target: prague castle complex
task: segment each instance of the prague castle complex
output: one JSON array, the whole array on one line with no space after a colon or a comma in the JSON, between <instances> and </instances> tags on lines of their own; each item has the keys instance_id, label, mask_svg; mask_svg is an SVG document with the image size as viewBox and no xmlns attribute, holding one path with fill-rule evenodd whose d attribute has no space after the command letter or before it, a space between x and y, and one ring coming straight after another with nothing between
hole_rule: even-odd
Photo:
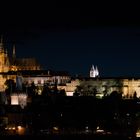
<instances>
[{"instance_id":1,"label":"prague castle complex","mask_svg":"<svg viewBox=\"0 0 140 140\"><path fill-rule=\"evenodd\" d=\"M15 46L13 46L13 50L11 58L10 56L9 56L7 51L3 42L3 40L1 37L0 44L0 92L4 92L6 88L5 85L6 80L11 79L15 81L16 83L16 78L19 73L22 77L22 83L28 85L26 86L30 86L34 81L35 86L38 86L38 94L40 94L43 86L46 83L50 85L55 85L53 84L57 83L57 88L61 90L62 89L66 91L66 95L68 96L72 96L76 92L80 92L81 94L80 93L81 96L85 94L88 95L93 95L89 93L96 89L96 91L97 95L102 96L107 95L114 91L116 91L123 94L121 95L126 98L130 98L135 94L133 93L137 94L137 97L140 97L140 78L128 77L117 77L113 78L101 77L99 75L99 71L97 67L92 66L89 72L89 77L72 77L66 72L60 71L58 72L50 70L45 70L41 69L41 67L37 62L35 58L16 58L16 53Z\"/></svg>"},{"instance_id":2,"label":"prague castle complex","mask_svg":"<svg viewBox=\"0 0 140 140\"><path fill-rule=\"evenodd\" d=\"M123 128L128 134L127 128L129 128L127 121L128 121L130 125L130 120L136 120L136 117L133 118L133 116L139 115L140 111L134 115L132 108L135 112L139 103L140 97L140 78L132 77L101 77L100 74L101 73L100 68L95 65L91 65L91 69L89 66L89 72L87 77L81 76L72 76L66 71L56 71L48 69L46 70L42 69L40 65L35 58L17 58L15 46L13 46L12 55L11 57L9 56L2 38L0 41L0 129L3 134L12 135L18 134L19 135L30 134L34 134L40 136L39 134L61 134L61 128L64 134L68 134L72 130L76 135L75 130L81 132L77 134L90 134L90 131L96 134L96 132L100 131L99 136L103 131L103 134L111 130L115 125L117 129ZM100 128L100 124L105 131ZM47 130L47 133L41 130ZM111 129L108 129L108 126L110 126ZM71 97L65 97L67 96L73 96ZM107 123L111 125L106 125ZM126 108L126 111L123 110ZM119 103L118 105L115 103ZM117 127L120 125L121 127Z\"/></svg>"}]
</instances>

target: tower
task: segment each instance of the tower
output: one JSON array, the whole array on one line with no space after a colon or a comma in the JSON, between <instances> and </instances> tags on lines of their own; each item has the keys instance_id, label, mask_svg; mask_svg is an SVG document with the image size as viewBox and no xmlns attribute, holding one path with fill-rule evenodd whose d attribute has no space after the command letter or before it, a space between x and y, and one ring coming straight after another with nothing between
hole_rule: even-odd
<instances>
[{"instance_id":1,"label":"tower","mask_svg":"<svg viewBox=\"0 0 140 140\"><path fill-rule=\"evenodd\" d=\"M99 72L97 67L96 65L95 69L93 64L90 70L90 77L93 78L98 77L99 76Z\"/></svg>"},{"instance_id":2,"label":"tower","mask_svg":"<svg viewBox=\"0 0 140 140\"><path fill-rule=\"evenodd\" d=\"M3 72L4 58L4 52L3 54L4 50L3 45L3 39L1 35L0 44L0 72Z\"/></svg>"},{"instance_id":3,"label":"tower","mask_svg":"<svg viewBox=\"0 0 140 140\"><path fill-rule=\"evenodd\" d=\"M9 70L12 71L17 71L16 60L16 54L15 45L13 45L12 56Z\"/></svg>"},{"instance_id":4,"label":"tower","mask_svg":"<svg viewBox=\"0 0 140 140\"><path fill-rule=\"evenodd\" d=\"M93 64L90 70L90 77L95 77L95 69Z\"/></svg>"},{"instance_id":5,"label":"tower","mask_svg":"<svg viewBox=\"0 0 140 140\"><path fill-rule=\"evenodd\" d=\"M12 59L15 60L16 56L15 45L13 45L13 50L12 55Z\"/></svg>"},{"instance_id":6,"label":"tower","mask_svg":"<svg viewBox=\"0 0 140 140\"><path fill-rule=\"evenodd\" d=\"M1 35L0 44L0 72L7 72L9 69L9 61L7 51L4 50L4 47L3 38Z\"/></svg>"},{"instance_id":7,"label":"tower","mask_svg":"<svg viewBox=\"0 0 140 140\"><path fill-rule=\"evenodd\" d=\"M7 51L4 50L4 47L3 38L1 35L0 44L0 73L7 72L9 71L9 60ZM5 89L4 84L6 80L5 76L4 78L2 74L0 74L0 91L4 91Z\"/></svg>"},{"instance_id":8,"label":"tower","mask_svg":"<svg viewBox=\"0 0 140 140\"><path fill-rule=\"evenodd\" d=\"M97 67L96 65L95 72L95 76L98 77L99 76L99 72Z\"/></svg>"}]
</instances>

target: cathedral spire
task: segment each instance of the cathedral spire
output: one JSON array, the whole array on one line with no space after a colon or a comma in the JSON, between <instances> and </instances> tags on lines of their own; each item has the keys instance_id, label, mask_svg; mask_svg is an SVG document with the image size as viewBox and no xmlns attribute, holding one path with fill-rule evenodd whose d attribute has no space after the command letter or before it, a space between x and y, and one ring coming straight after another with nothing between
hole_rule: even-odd
<instances>
[{"instance_id":1,"label":"cathedral spire","mask_svg":"<svg viewBox=\"0 0 140 140\"><path fill-rule=\"evenodd\" d=\"M90 70L90 77L95 77L95 71L94 66L93 64Z\"/></svg>"},{"instance_id":2,"label":"cathedral spire","mask_svg":"<svg viewBox=\"0 0 140 140\"><path fill-rule=\"evenodd\" d=\"M99 76L99 71L97 66L96 65L95 72L95 76Z\"/></svg>"},{"instance_id":3,"label":"cathedral spire","mask_svg":"<svg viewBox=\"0 0 140 140\"><path fill-rule=\"evenodd\" d=\"M15 44L13 45L12 56L12 65L15 65L16 53L15 48Z\"/></svg>"},{"instance_id":4,"label":"cathedral spire","mask_svg":"<svg viewBox=\"0 0 140 140\"><path fill-rule=\"evenodd\" d=\"M94 70L94 65L92 65L91 70Z\"/></svg>"},{"instance_id":5,"label":"cathedral spire","mask_svg":"<svg viewBox=\"0 0 140 140\"><path fill-rule=\"evenodd\" d=\"M15 43L13 46L13 50L12 54L13 52L12 57L15 58L16 57L15 50Z\"/></svg>"}]
</instances>

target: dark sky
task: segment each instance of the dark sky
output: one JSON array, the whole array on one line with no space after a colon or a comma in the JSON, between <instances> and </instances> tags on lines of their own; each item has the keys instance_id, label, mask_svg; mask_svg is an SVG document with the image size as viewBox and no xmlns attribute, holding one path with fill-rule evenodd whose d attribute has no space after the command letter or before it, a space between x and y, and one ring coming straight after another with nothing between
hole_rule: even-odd
<instances>
[{"instance_id":1,"label":"dark sky","mask_svg":"<svg viewBox=\"0 0 140 140\"><path fill-rule=\"evenodd\" d=\"M92 6L87 5L83 7L72 6L67 3L67 7L63 8L59 6L56 2L50 2L52 3L38 5L38 3L18 3L19 5L2 4L3 5L0 11L0 34L4 36L4 40L8 49L10 51L14 42L16 45L16 49L17 57L36 57L37 59L46 69L63 70L69 71L72 74L77 74L88 75L90 68L92 64L97 65L101 76L140 76L140 19L139 12L136 7L133 11L129 8L128 8L123 11L124 7L118 8L113 7L109 9L105 6L104 8L99 6L102 10L96 7L96 5Z\"/></svg>"}]
</instances>

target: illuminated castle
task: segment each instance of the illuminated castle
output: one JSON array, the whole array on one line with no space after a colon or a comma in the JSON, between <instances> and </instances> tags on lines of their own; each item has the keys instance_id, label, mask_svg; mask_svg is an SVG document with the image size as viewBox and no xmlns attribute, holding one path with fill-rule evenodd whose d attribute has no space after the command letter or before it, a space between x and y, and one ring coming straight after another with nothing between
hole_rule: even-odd
<instances>
[{"instance_id":1,"label":"illuminated castle","mask_svg":"<svg viewBox=\"0 0 140 140\"><path fill-rule=\"evenodd\" d=\"M16 55L15 46L14 44L13 49L12 58L9 57L7 51L6 49L5 51L3 40L1 37L0 44L0 72L16 71L19 70L40 70L40 66L37 62L35 58L16 58Z\"/></svg>"},{"instance_id":2,"label":"illuminated castle","mask_svg":"<svg viewBox=\"0 0 140 140\"><path fill-rule=\"evenodd\" d=\"M7 75L4 76L4 73L6 73L10 71L28 70L40 70L40 66L37 62L35 58L16 58L16 54L15 47L14 45L13 48L12 57L9 57L8 54L7 49L6 51L4 44L3 39L1 36L0 43L0 91L3 91L5 89L4 84L6 80L12 78L10 79L15 79L15 77L10 77Z\"/></svg>"}]
</instances>

